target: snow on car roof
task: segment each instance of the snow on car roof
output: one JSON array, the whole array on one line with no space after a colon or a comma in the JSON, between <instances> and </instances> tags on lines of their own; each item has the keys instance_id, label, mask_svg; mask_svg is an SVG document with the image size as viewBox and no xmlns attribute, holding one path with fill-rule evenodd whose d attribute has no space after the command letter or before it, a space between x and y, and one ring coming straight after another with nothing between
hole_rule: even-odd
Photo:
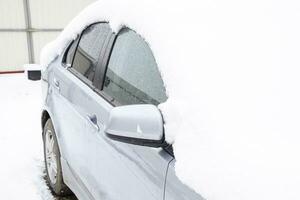
<instances>
[{"instance_id":1,"label":"snow on car roof","mask_svg":"<svg viewBox=\"0 0 300 200\"><path fill-rule=\"evenodd\" d=\"M108 21L116 33L123 26L128 26L143 36L149 44L155 56L167 88L169 98L166 103L160 105L165 121L166 138L168 142L173 143L176 160L176 174L185 183L209 200L299 199L300 171L299 151L300 129L300 97L299 93L300 79L300 37L299 14L300 2L295 0L283 1L257 0L247 1L227 0L182 1L176 0L101 0L92 4L84 10L67 26L59 37L44 48L41 57L41 64L46 67L61 53L68 43L72 40L89 24L99 21Z\"/></svg>"}]
</instances>

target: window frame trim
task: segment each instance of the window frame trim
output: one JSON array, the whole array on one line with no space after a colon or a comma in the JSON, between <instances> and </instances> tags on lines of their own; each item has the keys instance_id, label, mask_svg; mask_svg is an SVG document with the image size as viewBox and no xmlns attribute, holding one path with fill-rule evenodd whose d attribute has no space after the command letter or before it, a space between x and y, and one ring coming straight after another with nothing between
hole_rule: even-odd
<instances>
[{"instance_id":1,"label":"window frame trim","mask_svg":"<svg viewBox=\"0 0 300 200\"><path fill-rule=\"evenodd\" d=\"M117 37L115 33L113 31L107 38L104 44L105 46L103 52L100 52L100 58L95 71L95 76L93 82L94 86L100 91L102 90L105 78L106 70L108 63L109 62L111 53L113 49L116 38Z\"/></svg>"},{"instance_id":2,"label":"window frame trim","mask_svg":"<svg viewBox=\"0 0 300 200\"><path fill-rule=\"evenodd\" d=\"M115 44L122 30L126 28L127 29L131 30L131 29L127 27L122 27L118 32L113 34L113 39L111 47L109 48L107 60L106 65L104 67L101 76L102 74L102 80L101 87L97 88L97 93L102 96L105 100L115 107L120 106L122 106L122 104L121 104L111 96L103 91L103 90L105 79L107 72L108 67L111 57L113 51L115 46Z\"/></svg>"}]
</instances>

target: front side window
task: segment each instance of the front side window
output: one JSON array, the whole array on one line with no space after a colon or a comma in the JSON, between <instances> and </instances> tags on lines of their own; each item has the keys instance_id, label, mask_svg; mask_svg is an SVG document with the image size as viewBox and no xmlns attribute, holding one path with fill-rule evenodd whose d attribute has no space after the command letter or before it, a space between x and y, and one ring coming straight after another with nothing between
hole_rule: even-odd
<instances>
[{"instance_id":1,"label":"front side window","mask_svg":"<svg viewBox=\"0 0 300 200\"><path fill-rule=\"evenodd\" d=\"M103 88L103 92L113 98L117 102L122 105L137 104L152 104L157 105L167 100L167 98L164 85L154 57L152 52L145 40L135 32L129 29L123 29L118 35L113 48L107 70Z\"/></svg>"},{"instance_id":2,"label":"front side window","mask_svg":"<svg viewBox=\"0 0 300 200\"><path fill-rule=\"evenodd\" d=\"M72 69L73 69L80 74L92 81L94 77L96 68L99 62L101 51L105 49L104 45L108 37L112 31L111 32L110 26L106 23L97 23L99 24L94 24L90 26L86 29L83 32L78 45L73 62Z\"/></svg>"}]
</instances>

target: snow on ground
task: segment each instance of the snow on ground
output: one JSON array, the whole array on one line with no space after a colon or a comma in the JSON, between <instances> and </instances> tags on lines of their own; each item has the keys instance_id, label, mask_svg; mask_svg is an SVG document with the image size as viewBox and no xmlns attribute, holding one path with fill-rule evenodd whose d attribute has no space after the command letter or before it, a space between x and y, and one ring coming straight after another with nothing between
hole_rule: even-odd
<instances>
[{"instance_id":1,"label":"snow on ground","mask_svg":"<svg viewBox=\"0 0 300 200\"><path fill-rule=\"evenodd\" d=\"M169 97L168 101L161 106L165 121L166 139L174 144L176 160L176 172L180 179L209 200L264 200L269 199L276 200L283 199L296 200L300 199L300 161L299 156L300 144L300 96L299 92L300 82L300 29L299 0L253 0L249 1L229 0L185 0L99 0L80 13L65 29L59 37L44 49L41 58L42 65L46 67L85 26L96 21L109 21L115 31L126 25L140 33L151 46L166 84Z\"/></svg>"},{"instance_id":2,"label":"snow on ground","mask_svg":"<svg viewBox=\"0 0 300 200\"><path fill-rule=\"evenodd\" d=\"M44 169L41 130L40 122L41 108L41 90L39 82L33 82L26 80L24 74L20 74L16 75L0 75L0 160L0 199L13 200L25 199L32 200L50 200L54 199L49 191L44 179Z\"/></svg>"}]
</instances>

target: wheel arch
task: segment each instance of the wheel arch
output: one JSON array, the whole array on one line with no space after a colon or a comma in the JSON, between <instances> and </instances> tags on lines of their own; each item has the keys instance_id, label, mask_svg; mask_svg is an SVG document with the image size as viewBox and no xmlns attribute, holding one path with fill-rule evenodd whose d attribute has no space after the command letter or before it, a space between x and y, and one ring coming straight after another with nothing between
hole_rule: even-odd
<instances>
[{"instance_id":1,"label":"wheel arch","mask_svg":"<svg viewBox=\"0 0 300 200\"><path fill-rule=\"evenodd\" d=\"M58 128L55 122L56 122L55 114L54 116L50 109L49 108L49 111L47 107L43 109L41 116L41 120L42 132L42 136L43 134L45 125L48 119L51 119L52 123L55 133L55 134L57 138L58 146L60 151L61 157L64 157L64 148L61 147L63 147L62 140L61 141L59 126Z\"/></svg>"},{"instance_id":2,"label":"wheel arch","mask_svg":"<svg viewBox=\"0 0 300 200\"><path fill-rule=\"evenodd\" d=\"M45 125L47 121L50 117L50 115L48 111L47 110L43 110L42 112L41 119L41 126L43 131Z\"/></svg>"}]
</instances>

